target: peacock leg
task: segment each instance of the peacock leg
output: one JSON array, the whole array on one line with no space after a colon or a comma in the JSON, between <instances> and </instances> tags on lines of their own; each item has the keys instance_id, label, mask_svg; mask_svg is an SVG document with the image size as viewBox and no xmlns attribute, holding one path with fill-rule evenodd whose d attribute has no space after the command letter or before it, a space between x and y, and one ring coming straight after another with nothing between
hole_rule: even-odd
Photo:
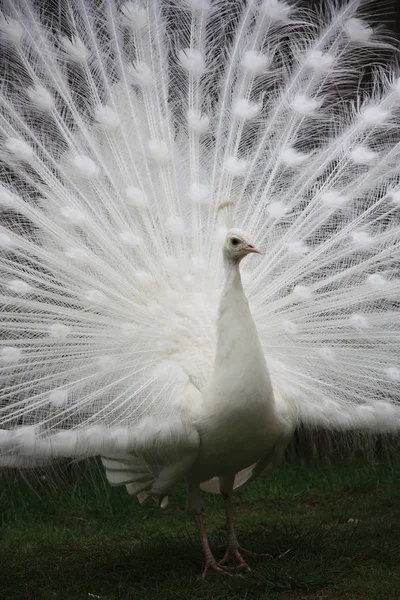
<instances>
[{"instance_id":1,"label":"peacock leg","mask_svg":"<svg viewBox=\"0 0 400 600\"><path fill-rule=\"evenodd\" d=\"M200 487L199 483L188 480L187 484L188 494L188 509L194 514L194 518L203 550L205 559L205 566L202 574L202 578L206 578L208 574L215 572L221 572L225 573L229 570L227 567L219 566L212 553L204 526L202 513L203 503L201 496Z\"/></svg>"},{"instance_id":2,"label":"peacock leg","mask_svg":"<svg viewBox=\"0 0 400 600\"><path fill-rule=\"evenodd\" d=\"M234 560L239 569L250 569L243 557L243 555L253 557L257 556L257 554L243 548L239 544L235 531L232 518L232 505L231 501L233 492L234 477L220 477L220 490L224 500L227 534L227 548L224 556L218 563L219 566L223 566L228 560Z\"/></svg>"},{"instance_id":3,"label":"peacock leg","mask_svg":"<svg viewBox=\"0 0 400 600\"><path fill-rule=\"evenodd\" d=\"M210 548L206 532L204 527L202 514L200 513L194 515L196 525L198 530L199 536L200 541L203 549L205 560L205 567L202 574L202 578L206 578L208 574L215 572L222 572L227 573L228 568L218 564L214 557Z\"/></svg>"}]
</instances>

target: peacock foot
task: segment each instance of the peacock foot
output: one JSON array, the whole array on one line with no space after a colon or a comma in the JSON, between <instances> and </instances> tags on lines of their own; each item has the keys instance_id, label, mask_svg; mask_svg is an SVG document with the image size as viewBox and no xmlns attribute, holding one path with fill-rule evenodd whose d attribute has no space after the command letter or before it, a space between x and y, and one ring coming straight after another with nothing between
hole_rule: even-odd
<instances>
[{"instance_id":1,"label":"peacock foot","mask_svg":"<svg viewBox=\"0 0 400 600\"><path fill-rule=\"evenodd\" d=\"M223 573L227 575L231 575L230 571L231 569L232 568L221 565L214 559L215 560L210 560L206 562L205 567L202 573L201 577L204 579L210 574L215 573Z\"/></svg>"},{"instance_id":2,"label":"peacock foot","mask_svg":"<svg viewBox=\"0 0 400 600\"><path fill-rule=\"evenodd\" d=\"M257 554L248 550L243 548L236 544L229 544L226 549L226 552L223 558L218 562L218 566L222 566L231 559L235 562L238 569L242 569L251 570L249 566L244 559L243 556L250 557L256 557Z\"/></svg>"}]
</instances>

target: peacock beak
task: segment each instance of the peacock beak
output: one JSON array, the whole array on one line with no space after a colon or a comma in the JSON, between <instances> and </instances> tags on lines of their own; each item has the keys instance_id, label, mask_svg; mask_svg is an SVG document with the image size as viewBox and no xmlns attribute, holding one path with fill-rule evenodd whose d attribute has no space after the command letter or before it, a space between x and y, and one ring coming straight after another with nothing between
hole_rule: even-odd
<instances>
[{"instance_id":1,"label":"peacock beak","mask_svg":"<svg viewBox=\"0 0 400 600\"><path fill-rule=\"evenodd\" d=\"M253 253L262 254L262 253L255 245L251 243L247 243L247 247L248 251Z\"/></svg>"}]
</instances>

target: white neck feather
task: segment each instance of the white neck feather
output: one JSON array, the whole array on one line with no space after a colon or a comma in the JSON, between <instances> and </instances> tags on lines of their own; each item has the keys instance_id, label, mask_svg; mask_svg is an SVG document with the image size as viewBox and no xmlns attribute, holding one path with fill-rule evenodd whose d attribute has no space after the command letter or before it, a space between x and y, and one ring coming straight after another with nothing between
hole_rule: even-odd
<instances>
[{"instance_id":1,"label":"white neck feather","mask_svg":"<svg viewBox=\"0 0 400 600\"><path fill-rule=\"evenodd\" d=\"M269 396L271 407L274 403L272 388L264 356L258 335L242 285L239 264L235 263L224 257L226 279L220 301L217 332L217 343L213 384L213 397L217 405L228 404L231 410L239 408L243 405L243 409L249 409L249 401L265 403L265 397Z\"/></svg>"},{"instance_id":2,"label":"white neck feather","mask_svg":"<svg viewBox=\"0 0 400 600\"><path fill-rule=\"evenodd\" d=\"M256 329L250 311L247 299L244 292L241 279L239 264L231 261L224 256L225 274L225 281L220 301L218 319L216 361L216 367L228 366L231 361L236 361L238 356L241 356L244 344L250 343L252 347L259 344Z\"/></svg>"}]
</instances>

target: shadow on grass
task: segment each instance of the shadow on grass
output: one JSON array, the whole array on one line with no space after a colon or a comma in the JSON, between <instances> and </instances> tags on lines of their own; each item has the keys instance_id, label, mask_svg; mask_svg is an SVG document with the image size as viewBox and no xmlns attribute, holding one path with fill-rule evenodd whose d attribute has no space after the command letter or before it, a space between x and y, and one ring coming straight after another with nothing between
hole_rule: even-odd
<instances>
[{"instance_id":1,"label":"shadow on grass","mask_svg":"<svg viewBox=\"0 0 400 600\"><path fill-rule=\"evenodd\" d=\"M356 531L341 531L339 525L328 533L321 527L301 532L295 524L272 526L272 534L266 535L263 527L246 533L239 529L242 544L261 553L271 552L274 558L259 557L250 561L252 572L231 577L215 576L204 582L200 577L202 558L198 542L183 529L177 537L157 535L148 540L137 534L134 540L130 539L128 528L104 534L93 539L94 531L91 536L80 536L74 531L53 540L29 540L20 548L9 548L8 558L1 563L9 565L0 580L0 588L7 598L52 598L81 598L93 594L105 599L124 598L214 598L217 592L221 598L266 598L290 590L315 590L333 582L344 572L351 568L354 558L343 553ZM223 554L218 548L224 539L222 531L220 536L211 536L211 542L217 557Z\"/></svg>"},{"instance_id":2,"label":"shadow on grass","mask_svg":"<svg viewBox=\"0 0 400 600\"><path fill-rule=\"evenodd\" d=\"M251 572L242 575L210 577L207 581L201 581L202 554L189 517L184 508L184 488L178 489L167 512L163 512L151 505L140 506L121 489L113 489L105 485L101 473L91 481L81 477L63 486L23 481L15 475L0 487L0 505L2 509L3 533L0 542L0 598L10 600L131 600L251 599L260 600L397 600L400 596L400 571L396 564L400 549L398 531L400 496L393 467L380 466L357 469L287 467L266 481L259 481L236 495L235 505L238 536L243 546L260 553L272 553L273 559L261 557L249 561ZM224 537L222 502L217 498L206 498L206 525L216 557L221 557Z\"/></svg>"}]
</instances>

